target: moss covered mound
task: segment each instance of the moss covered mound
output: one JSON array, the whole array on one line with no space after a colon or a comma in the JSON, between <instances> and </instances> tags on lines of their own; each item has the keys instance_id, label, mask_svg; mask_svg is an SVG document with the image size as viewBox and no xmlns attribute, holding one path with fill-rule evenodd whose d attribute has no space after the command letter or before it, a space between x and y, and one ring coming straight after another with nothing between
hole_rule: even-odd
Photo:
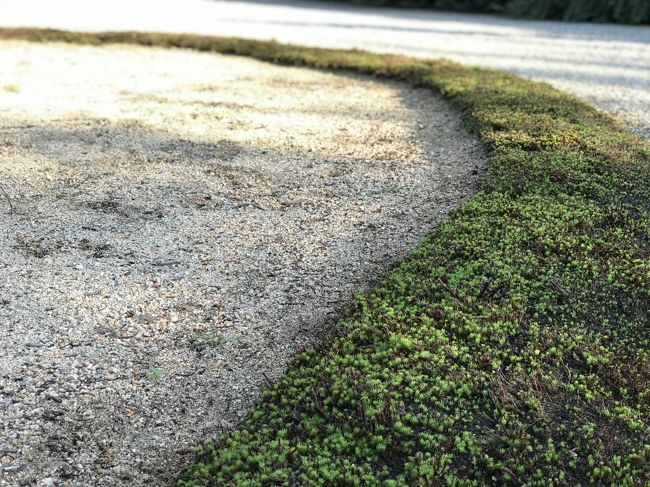
<instances>
[{"instance_id":1,"label":"moss covered mound","mask_svg":"<svg viewBox=\"0 0 650 487\"><path fill-rule=\"evenodd\" d=\"M191 36L124 33L80 34L50 31L4 30L0 37L92 43L126 42L248 55L269 61L355 71L398 79L442 93L465 113L468 126L478 134L489 152L489 165L478 191L373 291L360 298L341 323L337 334L317 347L298 354L279 381L267 390L253 412L237 428L203 447L196 463L182 475L180 486L227 485L468 485L503 484L555 485L596 483L645 486L650 480L650 144L617 125L610 117L551 87L499 72L469 68L445 61L425 61L353 51L318 50L263 42Z\"/></svg>"}]
</instances>

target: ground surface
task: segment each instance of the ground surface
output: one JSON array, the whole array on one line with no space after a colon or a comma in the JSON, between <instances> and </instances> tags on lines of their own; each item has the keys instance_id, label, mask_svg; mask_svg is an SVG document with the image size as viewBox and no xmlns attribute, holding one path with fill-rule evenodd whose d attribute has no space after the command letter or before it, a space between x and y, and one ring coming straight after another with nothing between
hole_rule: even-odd
<instances>
[{"instance_id":1,"label":"ground surface","mask_svg":"<svg viewBox=\"0 0 650 487\"><path fill-rule=\"evenodd\" d=\"M316 2L269 0L240 2L205 0L141 0L137 2L122 0L100 3L77 0L6 0L0 3L0 25L8 27L24 26L51 27L75 30L126 30L182 32L276 40L313 46L349 48L354 47L377 52L392 52L430 58L446 57L467 64L503 69L551 83L561 89L568 91L613 114L638 133L650 138L650 29L646 27L566 23L546 21L521 21L475 15L356 7L329 2Z\"/></svg>"},{"instance_id":2,"label":"ground surface","mask_svg":"<svg viewBox=\"0 0 650 487\"><path fill-rule=\"evenodd\" d=\"M470 192L484 161L478 142L463 131L458 115L426 91L355 77L264 64L253 60L179 51L123 47L100 48L7 42L0 44L0 107L0 180L2 185L0 264L0 485L158 485L171 480L192 457L192 448L238 421L250 409L262 387L279 375L292 353L317 338L349 298L420 242L424 235Z\"/></svg>"}]
</instances>

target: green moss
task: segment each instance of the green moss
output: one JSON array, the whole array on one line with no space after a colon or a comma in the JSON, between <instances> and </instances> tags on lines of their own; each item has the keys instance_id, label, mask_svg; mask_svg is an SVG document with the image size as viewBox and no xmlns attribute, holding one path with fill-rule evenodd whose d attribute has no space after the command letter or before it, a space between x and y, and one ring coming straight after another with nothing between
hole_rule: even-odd
<instances>
[{"instance_id":1,"label":"green moss","mask_svg":"<svg viewBox=\"0 0 650 487\"><path fill-rule=\"evenodd\" d=\"M489 152L489 166L476 194L429 235L425 242L375 289L361 298L340 325L340 333L296 357L280 380L266 391L253 412L234 430L203 446L195 465L182 474L179 486L224 485L464 485L509 484L544 485L588 484L643 485L650 481L650 245L650 144L619 127L611 118L545 84L531 82L508 74L464 67L445 61L432 62L359 52L310 49L273 43L192 36L124 33L80 34L51 31L3 30L0 38L89 43L125 42L246 55L269 61L331 69L344 69L398 79L442 93L464 112L468 126L478 134Z\"/></svg>"},{"instance_id":2,"label":"green moss","mask_svg":"<svg viewBox=\"0 0 650 487\"><path fill-rule=\"evenodd\" d=\"M18 85L14 84L7 84L3 86L3 90L7 92L14 93L18 93L20 92L20 88Z\"/></svg>"}]
</instances>

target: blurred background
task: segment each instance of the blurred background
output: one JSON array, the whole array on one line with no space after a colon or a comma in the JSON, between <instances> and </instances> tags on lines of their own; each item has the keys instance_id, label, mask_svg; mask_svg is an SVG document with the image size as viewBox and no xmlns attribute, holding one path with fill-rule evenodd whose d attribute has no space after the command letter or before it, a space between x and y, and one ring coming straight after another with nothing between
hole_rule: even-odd
<instances>
[{"instance_id":1,"label":"blurred background","mask_svg":"<svg viewBox=\"0 0 650 487\"><path fill-rule=\"evenodd\" d=\"M378 52L398 53L427 58L446 58L467 64L506 70L534 79L548 82L583 99L612 114L640 135L650 136L650 0L367 0L327 1L254 0L242 1L196 0L114 0L107 2L80 0L0 0L0 27L32 26L86 31L127 30L177 32L262 39L313 46L339 48L357 48Z\"/></svg>"}]
</instances>

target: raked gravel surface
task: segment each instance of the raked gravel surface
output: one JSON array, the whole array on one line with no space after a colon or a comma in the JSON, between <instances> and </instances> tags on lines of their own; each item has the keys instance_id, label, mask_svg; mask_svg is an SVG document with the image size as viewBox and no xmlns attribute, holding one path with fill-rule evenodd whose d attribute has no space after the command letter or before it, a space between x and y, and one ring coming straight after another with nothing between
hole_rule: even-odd
<instances>
[{"instance_id":1,"label":"raked gravel surface","mask_svg":"<svg viewBox=\"0 0 650 487\"><path fill-rule=\"evenodd\" d=\"M561 89L572 93L601 109L609 112L640 135L650 138L650 27L618 25L517 20L480 15L467 15L417 10L363 7L328 1L282 0L112 0L108 2L90 2L86 0L0 0L0 27L35 26L89 31L124 30L179 32L264 39L323 47L360 48L372 51L398 53L427 58L447 58L467 64L507 70L534 79L548 82Z\"/></svg>"},{"instance_id":2,"label":"raked gravel surface","mask_svg":"<svg viewBox=\"0 0 650 487\"><path fill-rule=\"evenodd\" d=\"M464 131L458 114L426 90L354 76L270 65L248 59L173 50L0 42L0 313L0 486L134 486L170 484L192 458L192 448L235 424L250 410L261 389L280 374L291 356L330 329L342 307L412 249L451 210L470 194L485 161L479 142Z\"/></svg>"}]
</instances>

